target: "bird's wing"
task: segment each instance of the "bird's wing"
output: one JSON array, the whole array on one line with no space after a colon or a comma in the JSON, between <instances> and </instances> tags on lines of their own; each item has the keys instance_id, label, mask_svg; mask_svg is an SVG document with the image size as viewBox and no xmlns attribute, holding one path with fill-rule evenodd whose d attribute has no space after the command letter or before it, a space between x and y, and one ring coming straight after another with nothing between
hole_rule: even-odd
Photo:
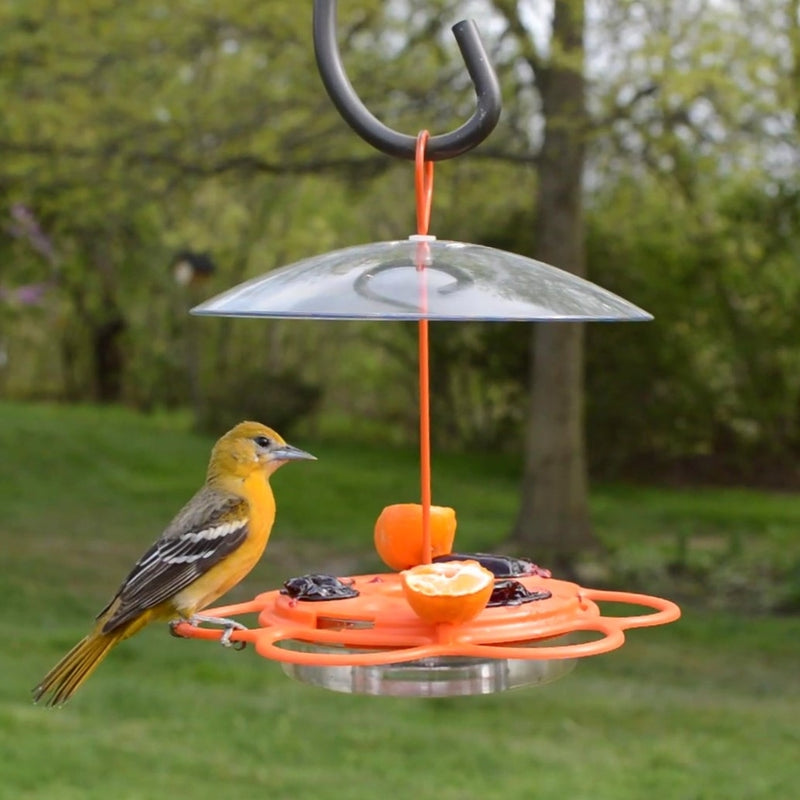
<instances>
[{"instance_id":1,"label":"bird's wing","mask_svg":"<svg viewBox=\"0 0 800 800\"><path fill-rule=\"evenodd\" d=\"M137 562L110 603L99 613L98 618L111 611L103 626L103 632L108 633L129 621L141 612L158 605L180 592L241 545L248 533L248 506L245 500L235 495L203 487L176 517L162 535Z\"/></svg>"}]
</instances>

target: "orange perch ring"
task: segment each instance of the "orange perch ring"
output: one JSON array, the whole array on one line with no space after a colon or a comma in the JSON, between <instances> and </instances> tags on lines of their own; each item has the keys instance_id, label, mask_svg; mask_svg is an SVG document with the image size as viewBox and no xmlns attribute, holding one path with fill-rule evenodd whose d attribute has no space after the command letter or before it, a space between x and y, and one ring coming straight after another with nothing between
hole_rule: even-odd
<instances>
[{"instance_id":1,"label":"orange perch ring","mask_svg":"<svg viewBox=\"0 0 800 800\"><path fill-rule=\"evenodd\" d=\"M258 627L232 631L230 641L252 643L260 656L280 662L316 666L374 666L453 656L495 659L546 660L580 658L612 651L625 643L624 630L668 624L680 618L680 608L670 600L642 594L584 588L570 582L536 576L515 578L530 591L549 590L551 597L516 606L487 607L472 621L462 624L429 624L418 618L406 602L399 574L370 574L344 579L360 592L358 597L320 602L293 599L277 590L262 593L251 601L208 609L204 613L219 617L233 617L244 614L258 614ZM175 634L185 637L219 641L223 631L183 622L175 626ZM603 616L597 602L610 602L647 607L655 612L632 616ZM588 642L548 646L547 641L561 635L595 631L603 636ZM308 650L288 649L293 642L312 649Z\"/></svg>"}]
</instances>

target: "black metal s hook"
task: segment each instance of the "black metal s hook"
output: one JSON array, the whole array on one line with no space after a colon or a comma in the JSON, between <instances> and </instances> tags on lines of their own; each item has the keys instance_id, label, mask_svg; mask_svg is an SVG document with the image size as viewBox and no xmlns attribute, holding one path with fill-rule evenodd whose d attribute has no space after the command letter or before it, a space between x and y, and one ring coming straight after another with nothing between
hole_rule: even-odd
<instances>
[{"instance_id":1,"label":"black metal s hook","mask_svg":"<svg viewBox=\"0 0 800 800\"><path fill-rule=\"evenodd\" d=\"M328 93L343 118L359 135L375 148L389 155L410 160L415 159L416 137L394 131L378 120L366 107L357 95L344 70L336 38L336 0L314 0L313 13L313 34L315 51L319 72ZM476 25L472 20L463 20L452 27L453 31L477 95L477 108L471 117L454 131L429 138L425 154L427 160L436 161L455 157L477 146L489 135L496 125L501 111L501 96L499 83L481 42Z\"/></svg>"}]
</instances>

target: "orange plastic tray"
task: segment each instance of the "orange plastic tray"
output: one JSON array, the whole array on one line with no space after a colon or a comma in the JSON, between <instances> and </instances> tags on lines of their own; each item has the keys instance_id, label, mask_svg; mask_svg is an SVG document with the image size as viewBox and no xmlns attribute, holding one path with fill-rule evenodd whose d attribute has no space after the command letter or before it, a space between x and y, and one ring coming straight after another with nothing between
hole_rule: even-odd
<instances>
[{"instance_id":1,"label":"orange plastic tray","mask_svg":"<svg viewBox=\"0 0 800 800\"><path fill-rule=\"evenodd\" d=\"M642 594L586 588L570 582L536 576L514 578L531 590L549 590L551 597L521 605L487 608L471 622L459 625L426 623L416 616L405 600L398 573L362 575L346 578L360 593L359 597L327 601L305 601L292 599L276 590L260 594L251 601L204 610L204 614L225 618L258 613L258 627L233 631L231 642L250 642L261 656L281 662L322 666L364 666L405 662L425 658L451 656L536 660L579 658L615 650L625 642L624 630L670 623L680 617L680 608L669 600ZM603 616L597 602L609 602L643 606L651 612L632 616ZM185 637L213 640L221 638L222 631L180 622L174 633ZM603 635L585 642L547 646L547 639L575 632L595 632ZM292 641L310 647L312 651L290 649ZM327 651L313 652L314 644ZM341 646L342 652L326 652Z\"/></svg>"}]
</instances>

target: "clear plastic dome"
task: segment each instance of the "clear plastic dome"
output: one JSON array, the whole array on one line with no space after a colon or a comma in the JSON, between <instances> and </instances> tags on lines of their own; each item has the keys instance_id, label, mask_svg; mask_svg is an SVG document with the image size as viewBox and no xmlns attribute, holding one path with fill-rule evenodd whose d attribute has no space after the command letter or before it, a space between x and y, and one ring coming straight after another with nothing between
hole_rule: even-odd
<instances>
[{"instance_id":1,"label":"clear plastic dome","mask_svg":"<svg viewBox=\"0 0 800 800\"><path fill-rule=\"evenodd\" d=\"M622 298L586 280L546 264L508 252L479 245L414 236L404 241L380 242L346 248L305 259L239 285L193 308L192 313L201 315L323 319L584 321L649 320L651 315ZM425 268L416 266L421 257Z\"/></svg>"}]
</instances>

